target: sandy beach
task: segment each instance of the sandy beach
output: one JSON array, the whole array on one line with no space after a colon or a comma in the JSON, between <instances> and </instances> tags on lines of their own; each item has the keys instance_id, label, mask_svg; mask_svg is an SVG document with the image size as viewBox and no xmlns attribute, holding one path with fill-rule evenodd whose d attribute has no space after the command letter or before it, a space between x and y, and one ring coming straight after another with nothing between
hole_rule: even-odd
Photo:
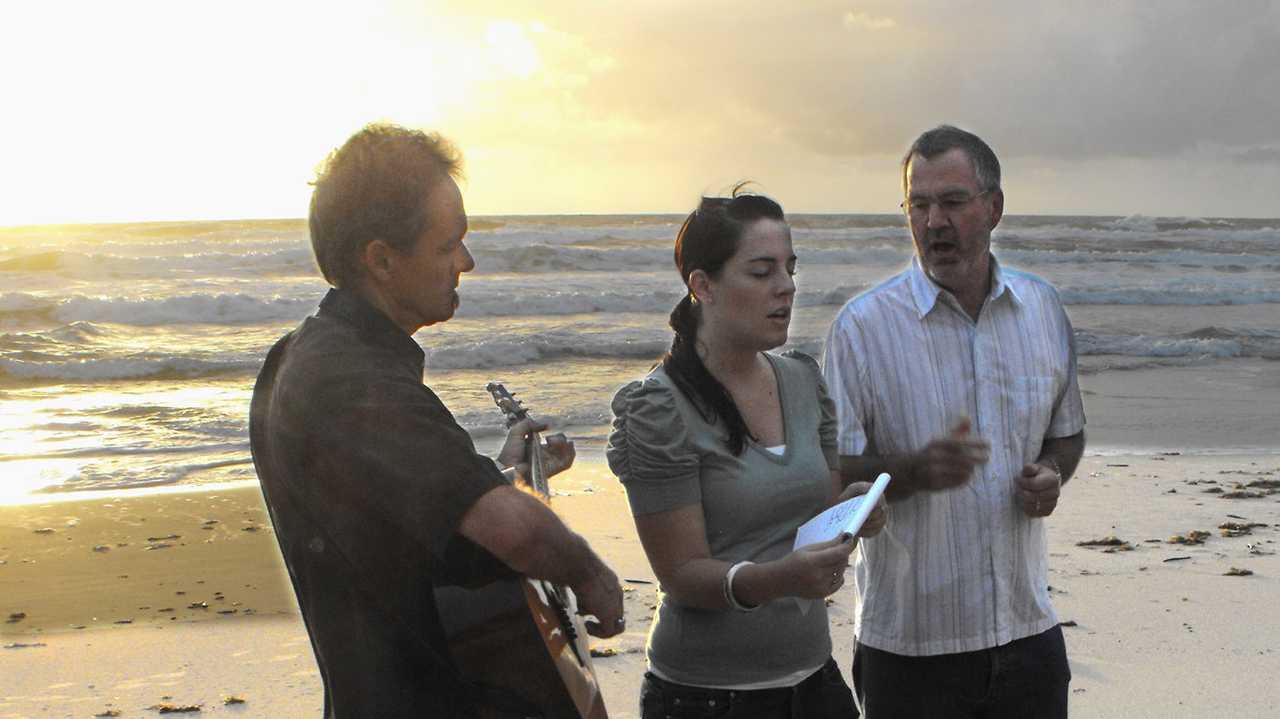
<instances>
[{"instance_id":1,"label":"sandy beach","mask_svg":"<svg viewBox=\"0 0 1280 719\"><path fill-rule=\"evenodd\" d=\"M6 619L0 656L0 718L158 715L161 707L200 707L201 715L318 717L322 701L318 675L256 487L0 507L0 612ZM1269 678L1280 674L1280 637L1275 630L1275 608L1280 605L1280 493L1280 457L1273 455L1190 456L1152 453L1087 456L1051 524L1051 587L1065 628L1072 664L1072 709L1074 716L1177 717L1226 712L1235 717L1270 717L1276 694ZM601 463L587 460L559 480L558 510L601 551L626 581L629 632L596 645L617 653L595 660L612 717L634 717L655 584L631 525L622 491ZM844 589L833 600L831 625L838 659L847 672L851 642L852 591ZM1170 543L1195 531L1208 533L1196 544ZM1123 545L1079 546L1113 537ZM1219 529L1230 521L1244 529Z\"/></svg>"}]
</instances>

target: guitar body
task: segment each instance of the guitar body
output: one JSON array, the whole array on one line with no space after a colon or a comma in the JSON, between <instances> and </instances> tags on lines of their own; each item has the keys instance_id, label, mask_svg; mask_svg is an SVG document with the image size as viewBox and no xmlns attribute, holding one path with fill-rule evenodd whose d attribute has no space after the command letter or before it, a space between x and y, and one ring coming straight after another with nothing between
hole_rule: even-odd
<instances>
[{"instance_id":1,"label":"guitar body","mask_svg":"<svg viewBox=\"0 0 1280 719\"><path fill-rule=\"evenodd\" d=\"M475 589L449 586L435 588L437 607L452 658L461 674L479 685L495 688L537 708L546 719L607 719L607 713L592 666L585 627L576 613L576 605L571 591L538 579L519 578L495 582ZM539 436L530 434L530 485L547 502L551 493L542 467ZM498 383L486 387L511 424L527 416L527 411Z\"/></svg>"},{"instance_id":2,"label":"guitar body","mask_svg":"<svg viewBox=\"0 0 1280 719\"><path fill-rule=\"evenodd\" d=\"M498 581L475 589L436 587L437 604L452 658L461 674L477 684L507 692L538 708L547 719L608 719L592 667L584 629L570 607L560 607L543 582L522 578ZM565 617L572 617L566 628Z\"/></svg>"}]
</instances>

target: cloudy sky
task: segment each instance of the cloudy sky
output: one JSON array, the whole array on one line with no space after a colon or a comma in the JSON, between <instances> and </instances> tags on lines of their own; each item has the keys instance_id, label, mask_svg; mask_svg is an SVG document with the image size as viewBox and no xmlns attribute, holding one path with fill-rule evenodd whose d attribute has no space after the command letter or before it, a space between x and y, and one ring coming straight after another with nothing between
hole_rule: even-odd
<instances>
[{"instance_id":1,"label":"cloudy sky","mask_svg":"<svg viewBox=\"0 0 1280 719\"><path fill-rule=\"evenodd\" d=\"M1012 213L1280 217L1280 0L1234 0L1228 3L1134 0L1083 3L971 2L828 2L509 0L334 2L132 2L54 2L5 4L0 11L0 225L53 222L303 216L317 161L363 123L378 119L440 130L465 150L467 206L472 213L684 212L702 194L751 178L791 211L892 212L901 198L897 162L905 146L922 130L945 121L977 131L993 145L1005 165L1006 209Z\"/></svg>"}]
</instances>

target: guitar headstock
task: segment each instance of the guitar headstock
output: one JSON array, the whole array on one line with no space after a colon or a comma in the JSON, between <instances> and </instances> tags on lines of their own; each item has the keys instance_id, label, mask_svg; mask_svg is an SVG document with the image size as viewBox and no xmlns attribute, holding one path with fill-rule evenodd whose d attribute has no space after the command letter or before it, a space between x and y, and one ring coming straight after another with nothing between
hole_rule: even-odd
<instances>
[{"instance_id":1,"label":"guitar headstock","mask_svg":"<svg viewBox=\"0 0 1280 719\"><path fill-rule=\"evenodd\" d=\"M527 408L508 391L502 383L491 382L486 385L486 389L490 394L496 404L506 417L506 423L508 427L526 418L528 414Z\"/></svg>"}]
</instances>

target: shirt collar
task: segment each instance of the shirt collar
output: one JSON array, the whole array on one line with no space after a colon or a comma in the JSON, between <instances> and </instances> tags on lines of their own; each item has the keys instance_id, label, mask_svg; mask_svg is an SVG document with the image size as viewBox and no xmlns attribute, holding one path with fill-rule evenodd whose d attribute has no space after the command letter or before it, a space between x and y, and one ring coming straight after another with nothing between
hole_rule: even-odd
<instances>
[{"instance_id":1,"label":"shirt collar","mask_svg":"<svg viewBox=\"0 0 1280 719\"><path fill-rule=\"evenodd\" d=\"M990 296L992 300L998 298L1007 292L1011 300L1017 305L1021 306L1023 301L1015 286L1007 281L1007 275L994 255L990 257L993 278L991 294Z\"/></svg>"},{"instance_id":2,"label":"shirt collar","mask_svg":"<svg viewBox=\"0 0 1280 719\"><path fill-rule=\"evenodd\" d=\"M943 289L928 277L921 264L918 256L913 256L908 274L909 287L919 316L923 320L936 306ZM1007 292L1011 300L1017 305L1022 305L1022 299L1013 286L1007 282L1006 274L995 256L991 254L990 261L992 284L988 301L993 302Z\"/></svg>"},{"instance_id":3,"label":"shirt collar","mask_svg":"<svg viewBox=\"0 0 1280 719\"><path fill-rule=\"evenodd\" d=\"M373 341L421 364L425 361L425 355L418 343L385 315L353 291L336 288L331 288L320 303L318 314L334 317L354 327Z\"/></svg>"}]
</instances>

